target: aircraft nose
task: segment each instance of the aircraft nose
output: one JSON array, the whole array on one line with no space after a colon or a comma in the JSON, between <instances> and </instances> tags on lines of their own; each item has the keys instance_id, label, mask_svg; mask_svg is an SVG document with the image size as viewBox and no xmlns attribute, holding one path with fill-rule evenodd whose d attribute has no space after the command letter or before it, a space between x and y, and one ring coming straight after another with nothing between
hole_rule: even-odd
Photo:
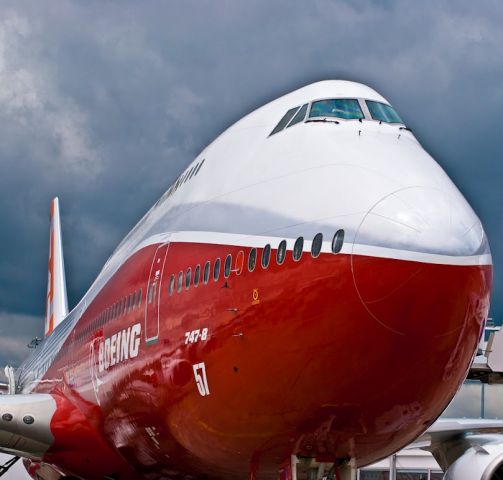
<instances>
[{"instance_id":1,"label":"aircraft nose","mask_svg":"<svg viewBox=\"0 0 503 480\"><path fill-rule=\"evenodd\" d=\"M352 251L352 268L354 283L363 305L374 318L384 326L400 334L429 335L440 335L463 327L463 322L474 315L482 325L487 312L492 270L488 243L481 223L469 205L459 192L447 192L427 187L411 187L396 191L382 198L365 215L357 231Z\"/></svg>"},{"instance_id":2,"label":"aircraft nose","mask_svg":"<svg viewBox=\"0 0 503 480\"><path fill-rule=\"evenodd\" d=\"M469 256L488 252L487 241L480 221L469 205L459 192L445 192L434 188L422 187L411 187L396 191L382 198L365 215L356 235L354 252L358 254L358 245L368 245L412 252L453 256Z\"/></svg>"}]
</instances>

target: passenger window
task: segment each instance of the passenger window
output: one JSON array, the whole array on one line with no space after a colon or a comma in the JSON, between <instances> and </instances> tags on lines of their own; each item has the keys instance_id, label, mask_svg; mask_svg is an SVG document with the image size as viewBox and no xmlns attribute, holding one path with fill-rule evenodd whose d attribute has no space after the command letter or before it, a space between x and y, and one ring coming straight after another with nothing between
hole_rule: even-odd
<instances>
[{"instance_id":1,"label":"passenger window","mask_svg":"<svg viewBox=\"0 0 503 480\"><path fill-rule=\"evenodd\" d=\"M204 267L203 278L204 285L205 284L207 284L209 279L211 265L210 261L207 261Z\"/></svg>"},{"instance_id":2,"label":"passenger window","mask_svg":"<svg viewBox=\"0 0 503 480\"><path fill-rule=\"evenodd\" d=\"M170 278L170 280L168 290L169 295L171 296L174 290L175 282L175 276L173 273Z\"/></svg>"},{"instance_id":3,"label":"passenger window","mask_svg":"<svg viewBox=\"0 0 503 480\"><path fill-rule=\"evenodd\" d=\"M189 267L186 272L185 283L185 287L187 290L190 286L191 279L191 275L192 271L190 267Z\"/></svg>"},{"instance_id":4,"label":"passenger window","mask_svg":"<svg viewBox=\"0 0 503 480\"><path fill-rule=\"evenodd\" d=\"M280 131L283 130L298 110L299 108L298 106L296 107L291 109L287 111L287 112L282 118L270 134L269 136L271 136Z\"/></svg>"},{"instance_id":5,"label":"passenger window","mask_svg":"<svg viewBox=\"0 0 503 480\"><path fill-rule=\"evenodd\" d=\"M295 242L293 250L293 258L295 261L299 261L302 255L303 251L303 247L304 241L303 237L299 237Z\"/></svg>"},{"instance_id":6,"label":"passenger window","mask_svg":"<svg viewBox=\"0 0 503 480\"><path fill-rule=\"evenodd\" d=\"M128 313L130 311L131 301L131 294L129 294L127 302L127 306L126 309Z\"/></svg>"},{"instance_id":7,"label":"passenger window","mask_svg":"<svg viewBox=\"0 0 503 480\"><path fill-rule=\"evenodd\" d=\"M287 127L288 128L296 124L304 121L307 111L308 104L304 104L299 110L290 122Z\"/></svg>"},{"instance_id":8,"label":"passenger window","mask_svg":"<svg viewBox=\"0 0 503 480\"><path fill-rule=\"evenodd\" d=\"M188 172L188 173L184 181L185 184L187 180L191 177L195 167L192 167Z\"/></svg>"},{"instance_id":9,"label":"passenger window","mask_svg":"<svg viewBox=\"0 0 503 480\"><path fill-rule=\"evenodd\" d=\"M193 281L194 287L197 287L199 283L200 277L200 264L196 265L194 272L194 279Z\"/></svg>"},{"instance_id":10,"label":"passenger window","mask_svg":"<svg viewBox=\"0 0 503 480\"><path fill-rule=\"evenodd\" d=\"M224 267L224 277L227 278L230 276L232 260L232 257L230 253L226 258L225 260Z\"/></svg>"},{"instance_id":11,"label":"passenger window","mask_svg":"<svg viewBox=\"0 0 503 480\"><path fill-rule=\"evenodd\" d=\"M140 307L142 299L142 289L139 290L138 301L138 308Z\"/></svg>"},{"instance_id":12,"label":"passenger window","mask_svg":"<svg viewBox=\"0 0 503 480\"><path fill-rule=\"evenodd\" d=\"M198 164L196 164L193 168L190 175L189 176L189 181L192 178L196 171L198 167Z\"/></svg>"},{"instance_id":13,"label":"passenger window","mask_svg":"<svg viewBox=\"0 0 503 480\"><path fill-rule=\"evenodd\" d=\"M313 258L317 258L320 254L322 246L323 238L323 237L322 233L317 233L319 234L316 234L312 242L311 249L311 254Z\"/></svg>"},{"instance_id":14,"label":"passenger window","mask_svg":"<svg viewBox=\"0 0 503 480\"><path fill-rule=\"evenodd\" d=\"M344 241L344 230L340 229L334 235L332 242L332 251L335 255L341 251Z\"/></svg>"},{"instance_id":15,"label":"passenger window","mask_svg":"<svg viewBox=\"0 0 503 480\"><path fill-rule=\"evenodd\" d=\"M270 244L267 244L264 248L262 252L261 264L264 269L268 267L270 259L271 248Z\"/></svg>"},{"instance_id":16,"label":"passenger window","mask_svg":"<svg viewBox=\"0 0 503 480\"><path fill-rule=\"evenodd\" d=\"M286 250L287 244L286 240L282 240L279 245L277 251L276 260L278 265L282 265L284 261L286 256Z\"/></svg>"},{"instance_id":17,"label":"passenger window","mask_svg":"<svg viewBox=\"0 0 503 480\"><path fill-rule=\"evenodd\" d=\"M150 285L148 292L148 304L151 304L155 297L156 285L156 283L154 283Z\"/></svg>"},{"instance_id":18,"label":"passenger window","mask_svg":"<svg viewBox=\"0 0 503 480\"><path fill-rule=\"evenodd\" d=\"M180 292L182 290L183 278L183 273L181 270L178 275L177 284L177 292Z\"/></svg>"},{"instance_id":19,"label":"passenger window","mask_svg":"<svg viewBox=\"0 0 503 480\"><path fill-rule=\"evenodd\" d=\"M242 273L244 262L244 253L241 249L236 256L235 267L235 271L236 275L240 275Z\"/></svg>"},{"instance_id":20,"label":"passenger window","mask_svg":"<svg viewBox=\"0 0 503 480\"><path fill-rule=\"evenodd\" d=\"M256 262L256 257L257 253L256 248L252 248L249 253L248 264L248 269L251 273L255 268Z\"/></svg>"},{"instance_id":21,"label":"passenger window","mask_svg":"<svg viewBox=\"0 0 503 480\"><path fill-rule=\"evenodd\" d=\"M201 163L199 165L194 172L194 176L196 176L199 172L205 161L205 159L203 159Z\"/></svg>"},{"instance_id":22,"label":"passenger window","mask_svg":"<svg viewBox=\"0 0 503 480\"><path fill-rule=\"evenodd\" d=\"M133 292L131 303L131 309L133 310L135 308L136 304L136 292L137 291Z\"/></svg>"},{"instance_id":23,"label":"passenger window","mask_svg":"<svg viewBox=\"0 0 503 480\"><path fill-rule=\"evenodd\" d=\"M213 280L216 282L218 280L220 272L220 262L221 264L220 258L217 258L215 261L213 272Z\"/></svg>"}]
</instances>

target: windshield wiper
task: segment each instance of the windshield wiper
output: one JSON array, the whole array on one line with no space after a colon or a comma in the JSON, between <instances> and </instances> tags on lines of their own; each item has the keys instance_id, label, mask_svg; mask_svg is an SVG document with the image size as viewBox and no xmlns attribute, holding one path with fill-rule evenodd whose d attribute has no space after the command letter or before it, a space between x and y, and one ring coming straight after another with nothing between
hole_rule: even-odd
<instances>
[{"instance_id":1,"label":"windshield wiper","mask_svg":"<svg viewBox=\"0 0 503 480\"><path fill-rule=\"evenodd\" d=\"M336 120L329 120L325 118L321 118L323 119L309 119L305 121L305 123L314 122L323 122L339 124L340 122Z\"/></svg>"}]
</instances>

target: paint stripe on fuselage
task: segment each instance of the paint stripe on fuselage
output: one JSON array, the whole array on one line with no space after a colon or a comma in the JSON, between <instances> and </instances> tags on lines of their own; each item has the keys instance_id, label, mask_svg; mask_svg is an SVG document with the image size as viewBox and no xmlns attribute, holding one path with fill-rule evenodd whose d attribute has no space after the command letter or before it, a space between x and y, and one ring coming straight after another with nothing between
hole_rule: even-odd
<instances>
[{"instance_id":1,"label":"paint stripe on fuselage","mask_svg":"<svg viewBox=\"0 0 503 480\"><path fill-rule=\"evenodd\" d=\"M274 250L283 239L287 241L287 250L293 250L296 238L285 238L273 236L257 235L248 235L203 231L184 231L154 235L144 240L134 249L133 254L147 246L169 242L184 243L195 243L217 245L223 245L261 248L269 243ZM462 256L456 256L390 248L368 245L345 243L342 248L340 253L391 259L404 260L432 264L467 266L476 265L492 265L492 258L490 254ZM321 253L331 253L331 240L323 242ZM304 239L304 252L310 251L312 240Z\"/></svg>"}]
</instances>

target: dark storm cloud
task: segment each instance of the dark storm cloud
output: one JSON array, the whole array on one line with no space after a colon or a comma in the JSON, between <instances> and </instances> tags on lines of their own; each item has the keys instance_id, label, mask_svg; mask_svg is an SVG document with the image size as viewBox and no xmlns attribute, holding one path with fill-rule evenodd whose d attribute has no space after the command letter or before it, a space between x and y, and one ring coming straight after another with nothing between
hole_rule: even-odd
<instances>
[{"instance_id":1,"label":"dark storm cloud","mask_svg":"<svg viewBox=\"0 0 503 480\"><path fill-rule=\"evenodd\" d=\"M457 183L481 217L491 241L496 265L494 315L503 320L503 279L500 273L503 253L499 239L503 235L501 179L503 174L500 112L503 107L503 61L500 50L503 40L503 5L497 1L421 2L406 1L356 2L317 0L309 2L282 1L88 2L4 2L0 14L0 178L1 203L0 309L4 319L14 314L40 318L44 310L48 237L48 210L51 196L60 195L70 304L81 297L116 244L192 158L221 131L255 107L304 84L324 78L347 78L370 84L393 102L424 144ZM4 336L16 340L23 331L27 337L36 335L32 321L25 321L20 331L4 331ZM0 350L0 362L14 359Z\"/></svg>"}]
</instances>

